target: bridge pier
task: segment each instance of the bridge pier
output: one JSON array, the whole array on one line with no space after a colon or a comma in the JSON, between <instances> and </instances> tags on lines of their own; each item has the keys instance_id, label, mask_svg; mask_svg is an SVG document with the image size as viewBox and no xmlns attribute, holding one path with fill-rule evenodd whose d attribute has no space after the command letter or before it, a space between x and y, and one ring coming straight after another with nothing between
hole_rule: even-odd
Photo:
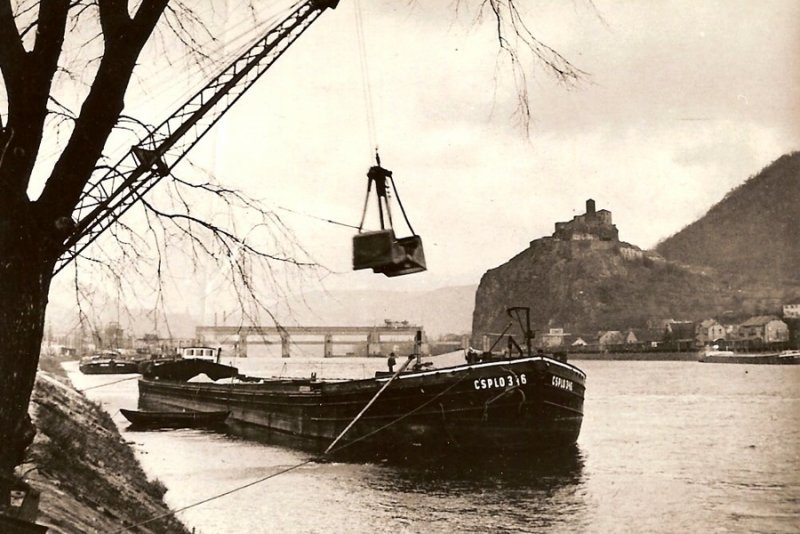
<instances>
[{"instance_id":1,"label":"bridge pier","mask_svg":"<svg viewBox=\"0 0 800 534\"><path fill-rule=\"evenodd\" d=\"M273 344L276 337L280 338L282 359L291 357L291 345L322 345L324 358L336 357L336 345L345 346L348 354L359 356L388 356L389 348L383 351L382 341L393 344L393 350L398 353L413 352L415 338L417 331L422 331L421 327L405 323L401 325L370 326L197 326L196 331L196 338L206 342L233 345L233 352L237 356L246 358L249 344Z\"/></svg>"},{"instance_id":2,"label":"bridge pier","mask_svg":"<svg viewBox=\"0 0 800 534\"><path fill-rule=\"evenodd\" d=\"M333 356L333 338L332 334L324 334L324 357L329 358Z\"/></svg>"},{"instance_id":3,"label":"bridge pier","mask_svg":"<svg viewBox=\"0 0 800 534\"><path fill-rule=\"evenodd\" d=\"M290 346L291 338L289 334L285 331L280 333L281 343L281 352L282 358L290 358Z\"/></svg>"}]
</instances>

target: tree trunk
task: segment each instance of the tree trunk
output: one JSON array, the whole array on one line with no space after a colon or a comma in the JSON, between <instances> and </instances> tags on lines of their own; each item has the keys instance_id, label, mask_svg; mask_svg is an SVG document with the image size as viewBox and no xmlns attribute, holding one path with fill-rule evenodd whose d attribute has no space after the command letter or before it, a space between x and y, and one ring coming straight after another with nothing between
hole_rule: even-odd
<instances>
[{"instance_id":1,"label":"tree trunk","mask_svg":"<svg viewBox=\"0 0 800 534\"><path fill-rule=\"evenodd\" d=\"M32 442L35 432L28 414L28 407L37 369L41 343L43 335L45 312L54 262L49 240L39 224L31 224L29 217L13 217L0 221L0 509L8 503L8 482L11 478L15 467L23 461L26 448ZM22 209L27 215L30 210Z\"/></svg>"}]
</instances>

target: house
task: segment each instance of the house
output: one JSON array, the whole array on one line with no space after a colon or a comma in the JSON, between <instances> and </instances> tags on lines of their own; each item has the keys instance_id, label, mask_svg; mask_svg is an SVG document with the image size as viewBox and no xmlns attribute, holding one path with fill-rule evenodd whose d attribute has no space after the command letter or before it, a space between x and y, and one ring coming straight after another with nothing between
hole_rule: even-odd
<instances>
[{"instance_id":1,"label":"house","mask_svg":"<svg viewBox=\"0 0 800 534\"><path fill-rule=\"evenodd\" d=\"M716 320L709 318L698 323L696 327L695 339L697 346L705 346L713 344L718 341L726 339L726 328Z\"/></svg>"},{"instance_id":2,"label":"house","mask_svg":"<svg viewBox=\"0 0 800 534\"><path fill-rule=\"evenodd\" d=\"M784 343L789 341L789 329L787 324L776 316L770 315L761 315L752 317L739 325L739 339L755 346L766 345L777 343Z\"/></svg>"},{"instance_id":3,"label":"house","mask_svg":"<svg viewBox=\"0 0 800 534\"><path fill-rule=\"evenodd\" d=\"M783 307L783 319L800 319L800 304L784 304Z\"/></svg>"},{"instance_id":4,"label":"house","mask_svg":"<svg viewBox=\"0 0 800 534\"><path fill-rule=\"evenodd\" d=\"M633 330L631 329L630 328L625 336L625 344L629 345L638 344L639 340L637 336Z\"/></svg>"},{"instance_id":5,"label":"house","mask_svg":"<svg viewBox=\"0 0 800 534\"><path fill-rule=\"evenodd\" d=\"M588 346L588 343L581 337L576 337L569 346L576 347L584 347Z\"/></svg>"},{"instance_id":6,"label":"house","mask_svg":"<svg viewBox=\"0 0 800 534\"><path fill-rule=\"evenodd\" d=\"M550 348L563 346L565 337L570 335L564 332L563 328L550 328L548 332L539 335L539 346Z\"/></svg>"},{"instance_id":7,"label":"house","mask_svg":"<svg viewBox=\"0 0 800 534\"><path fill-rule=\"evenodd\" d=\"M679 351L684 350L689 350L693 348L695 344L695 324L690 321L673 321L666 323L664 333L664 342L668 344L674 349Z\"/></svg>"},{"instance_id":8,"label":"house","mask_svg":"<svg viewBox=\"0 0 800 534\"><path fill-rule=\"evenodd\" d=\"M598 338L598 343L601 349L605 349L614 346L624 345L625 341L625 336L619 331L613 330L608 331L603 331L599 333Z\"/></svg>"},{"instance_id":9,"label":"house","mask_svg":"<svg viewBox=\"0 0 800 534\"><path fill-rule=\"evenodd\" d=\"M664 339L663 329L657 328L636 329L635 333L639 343L644 350L658 349L663 343Z\"/></svg>"}]
</instances>

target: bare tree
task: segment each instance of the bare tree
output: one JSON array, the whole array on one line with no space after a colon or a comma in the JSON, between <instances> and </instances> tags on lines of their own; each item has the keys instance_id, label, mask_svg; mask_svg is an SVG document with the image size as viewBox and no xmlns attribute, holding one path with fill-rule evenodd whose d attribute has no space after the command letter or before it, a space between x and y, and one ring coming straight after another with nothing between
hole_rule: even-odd
<instances>
[{"instance_id":1,"label":"bare tree","mask_svg":"<svg viewBox=\"0 0 800 534\"><path fill-rule=\"evenodd\" d=\"M77 206L86 201L92 176L104 165L104 148L115 129L148 128L123 115L125 93L138 66L137 61L145 45L158 34L157 27L176 38L201 62L205 55L199 42L206 29L195 10L180 0L75 0L21 1L0 0L0 69L6 109L0 109L0 503L15 466L21 462L35 432L27 412L37 368L49 291L54 270L75 227L74 215ZM137 199L147 221L142 231L120 222L108 227L124 255L116 267L125 266L126 250L135 260L126 266L136 269L139 239L148 232L156 242L183 236L185 245L224 264L244 289L243 298L257 294L249 278L248 261L260 261L268 268L275 261L297 265L309 264L296 249L255 247L234 227L224 227L193 212L183 197L186 189L220 198L232 208L250 210L273 230L273 246L293 240L274 215L246 197L210 181L188 181L173 173L166 178L174 201L168 211L148 199ZM528 30L514 0L484 0L472 2L496 22L499 48L508 54L515 69L523 115L529 115L520 47L527 49L562 80L571 81L581 75L565 59L535 39ZM65 42L66 33L82 36L78 48L98 49L97 55L89 58L94 77L87 85L79 110L74 112L54 97L57 82L79 74L67 64ZM56 154L37 199L28 197L34 170L44 157L40 155L44 134L65 124L66 140ZM155 271L161 273L165 259L157 255L149 258ZM93 259L103 264L111 259L100 256Z\"/></svg>"}]
</instances>

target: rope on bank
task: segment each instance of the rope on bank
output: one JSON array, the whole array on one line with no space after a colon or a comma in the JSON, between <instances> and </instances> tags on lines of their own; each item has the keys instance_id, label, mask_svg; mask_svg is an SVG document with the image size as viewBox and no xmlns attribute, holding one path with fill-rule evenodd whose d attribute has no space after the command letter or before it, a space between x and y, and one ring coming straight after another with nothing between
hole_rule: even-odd
<instances>
[{"instance_id":1,"label":"rope on bank","mask_svg":"<svg viewBox=\"0 0 800 534\"><path fill-rule=\"evenodd\" d=\"M186 510L229 495L261 483L309 464L322 461L328 456L332 455L366 439L407 418L432 403L455 387L465 379L465 375L430 399L421 404L415 408L384 425L366 434L346 443L334 449L304 461L216 495L151 518L139 523L127 526L115 531L112 531L108 534L120 534L171 516Z\"/></svg>"},{"instance_id":2,"label":"rope on bank","mask_svg":"<svg viewBox=\"0 0 800 534\"><path fill-rule=\"evenodd\" d=\"M310 463L314 462L317 458L313 458L300 463L270 474L248 483L219 494L210 497L154 517L139 523L125 527L119 530L113 531L113 534L117 534L129 531L138 527L146 525L155 521L169 517L186 510L217 499L231 494L255 485L277 476L291 471Z\"/></svg>"}]
</instances>

